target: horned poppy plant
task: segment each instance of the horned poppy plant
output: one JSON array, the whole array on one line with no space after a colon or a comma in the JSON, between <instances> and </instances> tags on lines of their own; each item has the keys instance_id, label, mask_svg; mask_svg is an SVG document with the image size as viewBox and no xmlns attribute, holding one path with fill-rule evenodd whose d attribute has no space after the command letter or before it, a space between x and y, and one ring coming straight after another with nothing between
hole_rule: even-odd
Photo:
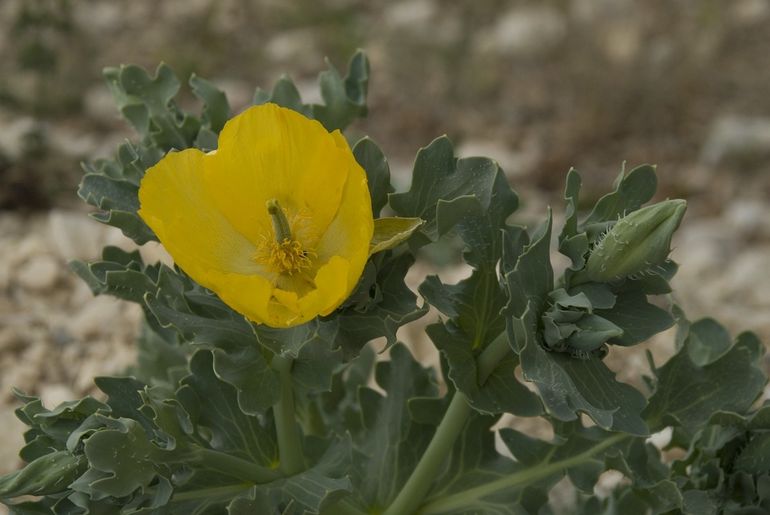
<instances>
[{"instance_id":1,"label":"horned poppy plant","mask_svg":"<svg viewBox=\"0 0 770 515\"><path fill-rule=\"evenodd\" d=\"M218 150L206 153L194 148L170 153L146 172L139 190L140 216L152 229L179 267L196 281L219 295L226 303L252 321L275 327L290 327L332 312L347 298L358 281L368 257L374 228L370 196L365 172L356 161L346 140L339 131L328 132L321 124L294 111L270 103L252 107L229 121L220 133Z\"/></svg>"},{"instance_id":2,"label":"horned poppy plant","mask_svg":"<svg viewBox=\"0 0 770 515\"><path fill-rule=\"evenodd\" d=\"M90 513L299 513L311 515L444 515L464 513L770 513L770 425L763 343L750 331L733 338L714 318L689 321L680 306L669 305L677 265L670 257L672 237L687 210L684 199L652 203L658 182L654 166L623 167L612 189L589 206L580 195L582 181L576 169L566 173L564 223L556 236L551 209L532 230L517 224L518 197L501 167L491 157L459 157L449 138L441 135L416 153L409 188L395 189L385 153L367 136L349 147L339 131L367 113L369 61L357 50L344 75L331 65L319 75L319 102L304 104L295 85L285 75L270 89L256 89L254 106L225 124L231 110L223 92L198 75L189 78L190 89L204 104L200 114L182 111L174 97L182 83L166 64L153 75L132 64L104 71L121 112L141 136L120 146L115 158L86 163L78 194L97 209L95 219L118 228L140 246L158 236L179 267L146 264L138 252L107 246L97 262L72 261L71 267L93 291L140 304L146 314L131 375L96 379L105 401L90 396L51 407L38 397L13 391L22 404L15 413L28 428L20 455L25 467L0 476L0 503L15 513L86 515ZM653 338L647 346L646 376L631 361L618 378L625 351ZM221 128L217 151L175 150L147 170L147 160L163 149L207 145ZM592 494L606 470L622 471L623 480L600 497ZM410 338L423 354L431 343L440 360L436 367L420 362L410 351ZM467 277L447 282L442 264L461 264ZM552 506L551 493L563 492L572 483L575 495ZM677 324L675 341L667 345L656 335ZM222 301L253 321L276 327L252 329ZM198 295L196 281L220 295ZM563 257L556 268L551 261L557 250ZM408 286L424 276L416 293ZM378 218L384 209L399 216ZM299 326L320 314L327 318ZM410 324L424 316L431 322Z\"/></svg>"}]
</instances>

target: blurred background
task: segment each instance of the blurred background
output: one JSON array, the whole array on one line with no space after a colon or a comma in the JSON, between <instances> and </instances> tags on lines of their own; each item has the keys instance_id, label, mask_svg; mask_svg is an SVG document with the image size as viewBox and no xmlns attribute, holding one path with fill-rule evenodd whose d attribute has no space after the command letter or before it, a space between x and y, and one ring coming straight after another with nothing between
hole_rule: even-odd
<instances>
[{"instance_id":1,"label":"blurred background","mask_svg":"<svg viewBox=\"0 0 770 515\"><path fill-rule=\"evenodd\" d=\"M163 60L185 81L193 71L225 89L235 113L248 106L256 86L268 87L283 73L291 74L307 102L319 97L314 80L327 58L341 69L356 47L366 49L372 64L368 118L353 125L351 136L370 135L388 155L397 189L408 187L411 164L417 149L445 132L457 145L460 156L484 155L498 159L523 201L519 224L541 220L549 203L560 211L564 175L572 165L583 174L587 202L606 192L620 169L647 162L659 165L660 197L688 198L690 209L676 241L675 259L682 264L674 295L693 319L711 313L735 332L749 328L770 340L770 0L596 0L486 1L246 0L0 0L0 424L6 435L0 445L0 472L15 468L22 427L14 421L11 386L42 397L48 406L92 392L92 376L119 372L132 362L140 312L108 297L93 298L87 287L66 268L68 259L96 259L104 243L127 245L121 235L88 219L86 206L75 196L82 161L111 155L118 143L134 136L120 118L100 75L103 67L132 62L153 70ZM621 377L637 375L642 357L617 364Z\"/></svg>"}]
</instances>

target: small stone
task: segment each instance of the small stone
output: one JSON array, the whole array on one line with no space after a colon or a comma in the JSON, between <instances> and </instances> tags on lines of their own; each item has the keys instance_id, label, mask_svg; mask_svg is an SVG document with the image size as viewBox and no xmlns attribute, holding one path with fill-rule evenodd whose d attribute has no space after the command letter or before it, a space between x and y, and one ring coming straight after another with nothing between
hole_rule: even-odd
<instances>
[{"instance_id":1,"label":"small stone","mask_svg":"<svg viewBox=\"0 0 770 515\"><path fill-rule=\"evenodd\" d=\"M0 406L0 425L3 429L3 445L0 445L0 475L8 473L16 469L22 463L17 454L24 444L23 434L27 427L16 417L14 412L15 406Z\"/></svg>"},{"instance_id":2,"label":"small stone","mask_svg":"<svg viewBox=\"0 0 770 515\"><path fill-rule=\"evenodd\" d=\"M24 340L17 329L10 327L0 328L0 353L10 353L16 351L24 344Z\"/></svg>"},{"instance_id":3,"label":"small stone","mask_svg":"<svg viewBox=\"0 0 770 515\"><path fill-rule=\"evenodd\" d=\"M727 163L732 163L744 165L750 162L758 163L770 156L770 118L729 116L717 118L711 128L705 144L701 153L703 161L710 165L717 165Z\"/></svg>"},{"instance_id":4,"label":"small stone","mask_svg":"<svg viewBox=\"0 0 770 515\"><path fill-rule=\"evenodd\" d=\"M38 124L32 117L17 117L9 120L0 120L0 153L4 154L12 160L19 160L25 149L25 137L35 130Z\"/></svg>"},{"instance_id":5,"label":"small stone","mask_svg":"<svg viewBox=\"0 0 770 515\"><path fill-rule=\"evenodd\" d=\"M742 201L732 203L728 206L724 216L727 222L732 228L734 232L740 235L741 239L759 236L770 237L770 217L767 216L767 209L765 202L758 200L740 200Z\"/></svg>"},{"instance_id":6,"label":"small stone","mask_svg":"<svg viewBox=\"0 0 770 515\"><path fill-rule=\"evenodd\" d=\"M557 9L546 6L532 6L530 7L516 7L501 16L495 26L488 30L480 31L474 46L481 52L489 52L513 56L527 56L536 55L551 49L563 40L567 33L566 19Z\"/></svg>"},{"instance_id":7,"label":"small stone","mask_svg":"<svg viewBox=\"0 0 770 515\"><path fill-rule=\"evenodd\" d=\"M33 257L22 265L17 274L17 281L20 286L29 290L40 292L51 290L55 285L59 277L60 272L63 268L63 265L53 257L47 254L43 254Z\"/></svg>"},{"instance_id":8,"label":"small stone","mask_svg":"<svg viewBox=\"0 0 770 515\"><path fill-rule=\"evenodd\" d=\"M152 264L160 262L170 267L173 266L173 259L159 242L149 242L140 247L140 254L145 263Z\"/></svg>"},{"instance_id":9,"label":"small stone","mask_svg":"<svg viewBox=\"0 0 770 515\"><path fill-rule=\"evenodd\" d=\"M317 38L314 31L309 29L296 29L294 30L280 33L269 40L264 47L265 55L272 61L277 63L292 62L299 63L300 67L306 67L310 68L315 66L319 60Z\"/></svg>"},{"instance_id":10,"label":"small stone","mask_svg":"<svg viewBox=\"0 0 770 515\"><path fill-rule=\"evenodd\" d=\"M54 252L62 259L68 261L73 259L92 260L100 257L105 230L104 226L86 216L82 212L58 210L52 210L48 216L48 227L49 241Z\"/></svg>"},{"instance_id":11,"label":"small stone","mask_svg":"<svg viewBox=\"0 0 770 515\"><path fill-rule=\"evenodd\" d=\"M110 91L101 84L97 84L87 89L83 96L83 105L85 113L92 119L110 123L114 122L119 116L119 112L115 105L115 101Z\"/></svg>"},{"instance_id":12,"label":"small stone","mask_svg":"<svg viewBox=\"0 0 770 515\"><path fill-rule=\"evenodd\" d=\"M770 14L770 4L765 0L734 0L729 4L732 8L732 17L736 25L741 26L749 26L756 25L765 21Z\"/></svg>"},{"instance_id":13,"label":"small stone","mask_svg":"<svg viewBox=\"0 0 770 515\"><path fill-rule=\"evenodd\" d=\"M67 325L68 330L75 340L82 342L89 339L105 335L113 332L122 324L125 319L126 303L107 296L100 296L92 299L71 319Z\"/></svg>"},{"instance_id":14,"label":"small stone","mask_svg":"<svg viewBox=\"0 0 770 515\"><path fill-rule=\"evenodd\" d=\"M434 1L428 0L409 0L390 4L384 13L383 17L387 25L395 29L406 29L424 31L425 26L434 18L437 11L437 7Z\"/></svg>"},{"instance_id":15,"label":"small stone","mask_svg":"<svg viewBox=\"0 0 770 515\"><path fill-rule=\"evenodd\" d=\"M23 238L19 240L17 244L12 245L12 249L7 256L8 261L11 267L17 267L34 257L41 254L45 254L49 251L46 239L40 234L32 224L26 224L27 235Z\"/></svg>"},{"instance_id":16,"label":"small stone","mask_svg":"<svg viewBox=\"0 0 770 515\"><path fill-rule=\"evenodd\" d=\"M38 386L46 363L50 357L50 347L43 341L36 341L26 344L23 352L13 358L11 367L4 366L4 374L0 380L0 400L10 400L13 396L11 388L16 388L21 391L27 393L34 392Z\"/></svg>"},{"instance_id":17,"label":"small stone","mask_svg":"<svg viewBox=\"0 0 770 515\"><path fill-rule=\"evenodd\" d=\"M60 404L67 401L75 400L77 396L68 386L61 384L45 384L40 387L39 397L40 397L45 407L49 409L53 409Z\"/></svg>"}]
</instances>

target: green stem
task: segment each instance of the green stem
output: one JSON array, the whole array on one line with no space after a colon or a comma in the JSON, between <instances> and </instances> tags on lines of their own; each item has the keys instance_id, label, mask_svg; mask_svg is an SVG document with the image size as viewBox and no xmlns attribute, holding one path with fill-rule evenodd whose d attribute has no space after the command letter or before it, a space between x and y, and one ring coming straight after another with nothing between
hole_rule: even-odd
<instances>
[{"instance_id":1,"label":"green stem","mask_svg":"<svg viewBox=\"0 0 770 515\"><path fill-rule=\"evenodd\" d=\"M213 470L225 473L231 476L247 482L259 484L268 483L280 478L281 474L277 471L222 452L210 449L203 448L195 450L193 460Z\"/></svg>"},{"instance_id":2,"label":"green stem","mask_svg":"<svg viewBox=\"0 0 770 515\"><path fill-rule=\"evenodd\" d=\"M505 330L496 339L491 342L477 358L478 384L483 385L502 359L506 357L511 349Z\"/></svg>"},{"instance_id":3,"label":"green stem","mask_svg":"<svg viewBox=\"0 0 770 515\"><path fill-rule=\"evenodd\" d=\"M438 469L447 457L456 439L462 430L470 413L471 409L464 394L456 392L428 447L414 470L394 501L383 514L386 515L402 515L413 513L423 500L434 480Z\"/></svg>"},{"instance_id":4,"label":"green stem","mask_svg":"<svg viewBox=\"0 0 770 515\"><path fill-rule=\"evenodd\" d=\"M540 464L476 487L434 500L424 505L420 511L420 515L443 513L474 506L480 499L500 491L519 487L539 481L553 474L578 465L604 450L633 435L617 434L600 442L593 447L581 453L559 461Z\"/></svg>"},{"instance_id":5,"label":"green stem","mask_svg":"<svg viewBox=\"0 0 770 515\"><path fill-rule=\"evenodd\" d=\"M435 478L439 468L449 455L454 443L461 432L472 410L465 395L456 391L428 447L415 468L396 498L383 515L403 515L415 512L427 494ZM499 362L511 350L504 332L490 344L485 349L477 359L479 384L483 384Z\"/></svg>"},{"instance_id":6,"label":"green stem","mask_svg":"<svg viewBox=\"0 0 770 515\"><path fill-rule=\"evenodd\" d=\"M291 369L293 364L293 359L275 354L272 361L272 366L279 374L281 386L280 399L274 407L274 417L279 451L281 471L286 475L293 475L297 474L305 469L301 437L295 414L294 395L292 383Z\"/></svg>"}]
</instances>

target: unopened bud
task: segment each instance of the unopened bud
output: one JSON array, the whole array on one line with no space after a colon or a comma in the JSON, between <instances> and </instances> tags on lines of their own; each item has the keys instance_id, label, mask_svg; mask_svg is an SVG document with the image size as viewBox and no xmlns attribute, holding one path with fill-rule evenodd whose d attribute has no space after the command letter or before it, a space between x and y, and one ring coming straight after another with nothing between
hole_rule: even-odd
<instances>
[{"instance_id":1,"label":"unopened bud","mask_svg":"<svg viewBox=\"0 0 770 515\"><path fill-rule=\"evenodd\" d=\"M682 220L686 207L686 201L678 199L664 201L635 211L619 220L593 249L583 270L576 275L577 282L604 282L654 270L655 266L663 264L669 255L672 236Z\"/></svg>"}]
</instances>

